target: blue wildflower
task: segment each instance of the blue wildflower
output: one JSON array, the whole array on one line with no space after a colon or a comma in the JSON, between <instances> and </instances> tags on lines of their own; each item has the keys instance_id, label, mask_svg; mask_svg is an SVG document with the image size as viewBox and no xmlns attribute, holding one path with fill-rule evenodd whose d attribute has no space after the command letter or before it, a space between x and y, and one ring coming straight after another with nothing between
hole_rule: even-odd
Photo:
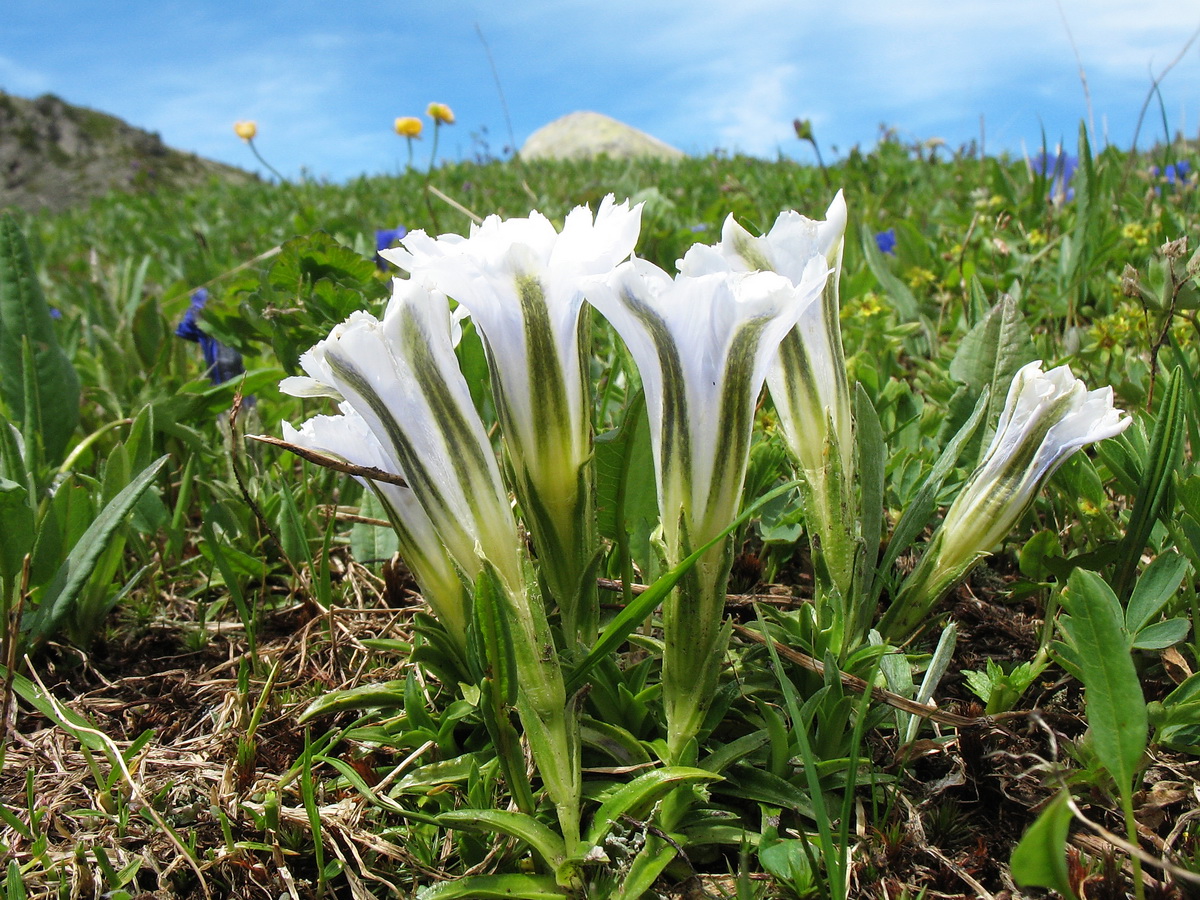
<instances>
[{"instance_id":1,"label":"blue wildflower","mask_svg":"<svg viewBox=\"0 0 1200 900\"><path fill-rule=\"evenodd\" d=\"M51 318L55 320L60 320L63 315L61 310L56 307L50 307L49 312Z\"/></svg>"},{"instance_id":2,"label":"blue wildflower","mask_svg":"<svg viewBox=\"0 0 1200 900\"><path fill-rule=\"evenodd\" d=\"M1152 167L1151 174L1155 180L1163 179L1169 187L1186 187L1191 170L1191 166L1189 160L1181 160L1172 164L1168 164L1162 171L1156 166ZM1156 186L1155 193L1161 193L1161 188Z\"/></svg>"},{"instance_id":3,"label":"blue wildflower","mask_svg":"<svg viewBox=\"0 0 1200 900\"><path fill-rule=\"evenodd\" d=\"M379 251L392 248L407 235L407 229L401 225L394 229L382 229L376 230L376 251L375 260L377 268L382 271L388 271L388 263L379 255Z\"/></svg>"},{"instance_id":4,"label":"blue wildflower","mask_svg":"<svg viewBox=\"0 0 1200 900\"><path fill-rule=\"evenodd\" d=\"M197 320L208 299L207 289L200 288L193 292L189 306L175 332L176 336L200 344L210 380L214 384L221 384L244 373L245 369L239 352L222 344L201 330Z\"/></svg>"},{"instance_id":5,"label":"blue wildflower","mask_svg":"<svg viewBox=\"0 0 1200 900\"><path fill-rule=\"evenodd\" d=\"M1075 190L1069 186L1078 165L1078 159L1059 149L1053 156L1043 151L1031 159L1029 163L1031 172L1036 175L1050 180L1049 200L1056 205L1073 200Z\"/></svg>"},{"instance_id":6,"label":"blue wildflower","mask_svg":"<svg viewBox=\"0 0 1200 900\"><path fill-rule=\"evenodd\" d=\"M876 234L875 238L878 248L882 253L895 256L896 236L894 227Z\"/></svg>"}]
</instances>

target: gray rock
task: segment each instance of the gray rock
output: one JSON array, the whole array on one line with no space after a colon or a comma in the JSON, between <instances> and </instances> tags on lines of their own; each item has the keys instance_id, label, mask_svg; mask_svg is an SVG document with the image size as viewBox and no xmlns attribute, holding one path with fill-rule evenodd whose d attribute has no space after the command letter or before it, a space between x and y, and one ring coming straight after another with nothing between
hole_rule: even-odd
<instances>
[{"instance_id":1,"label":"gray rock","mask_svg":"<svg viewBox=\"0 0 1200 900\"><path fill-rule=\"evenodd\" d=\"M668 160L680 159L684 156L683 152L648 134L603 114L587 111L581 111L568 114L537 130L529 137L520 151L520 156L527 160L545 159L562 160L595 158L602 155L622 159L647 157Z\"/></svg>"},{"instance_id":2,"label":"gray rock","mask_svg":"<svg viewBox=\"0 0 1200 900\"><path fill-rule=\"evenodd\" d=\"M41 210L60 211L113 191L146 192L186 188L202 184L214 177L236 182L252 181L251 173L166 147L159 136L136 128L113 116L69 104L52 94L29 100L0 91L0 207L13 206L31 211Z\"/></svg>"}]
</instances>

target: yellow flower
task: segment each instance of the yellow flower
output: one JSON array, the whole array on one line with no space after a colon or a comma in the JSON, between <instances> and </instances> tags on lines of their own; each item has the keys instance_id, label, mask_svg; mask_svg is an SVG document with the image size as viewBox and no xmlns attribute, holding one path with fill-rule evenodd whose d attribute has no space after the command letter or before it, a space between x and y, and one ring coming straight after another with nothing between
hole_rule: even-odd
<instances>
[{"instance_id":1,"label":"yellow flower","mask_svg":"<svg viewBox=\"0 0 1200 900\"><path fill-rule=\"evenodd\" d=\"M454 124L455 118L453 111L448 105L434 102L429 104L426 111L428 116L438 123L450 124Z\"/></svg>"},{"instance_id":2,"label":"yellow flower","mask_svg":"<svg viewBox=\"0 0 1200 900\"><path fill-rule=\"evenodd\" d=\"M1122 229L1122 237L1127 240L1132 242L1136 247L1141 248L1148 246L1149 240L1149 233L1147 228L1143 224L1130 222L1124 225Z\"/></svg>"},{"instance_id":3,"label":"yellow flower","mask_svg":"<svg viewBox=\"0 0 1200 900\"><path fill-rule=\"evenodd\" d=\"M397 134L406 138L419 138L423 128L423 122L417 117L405 116L407 117L399 117L395 119L394 127Z\"/></svg>"},{"instance_id":4,"label":"yellow flower","mask_svg":"<svg viewBox=\"0 0 1200 900\"><path fill-rule=\"evenodd\" d=\"M256 136L257 130L256 122L250 120L239 121L234 124L234 130L236 135L246 141L251 141Z\"/></svg>"}]
</instances>

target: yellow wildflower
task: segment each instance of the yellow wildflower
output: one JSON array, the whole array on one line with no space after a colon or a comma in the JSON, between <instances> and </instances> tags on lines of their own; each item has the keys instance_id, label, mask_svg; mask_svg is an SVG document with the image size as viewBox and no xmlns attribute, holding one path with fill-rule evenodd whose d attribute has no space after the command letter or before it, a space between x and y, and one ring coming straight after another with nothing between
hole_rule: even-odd
<instances>
[{"instance_id":1,"label":"yellow wildflower","mask_svg":"<svg viewBox=\"0 0 1200 900\"><path fill-rule=\"evenodd\" d=\"M438 123L449 124L454 124L455 118L453 111L447 104L433 102L429 104L426 111L428 116Z\"/></svg>"},{"instance_id":2,"label":"yellow wildflower","mask_svg":"<svg viewBox=\"0 0 1200 900\"><path fill-rule=\"evenodd\" d=\"M420 137L423 127L422 120L416 117L407 116L405 117L399 117L395 119L394 127L397 134L403 137L411 139Z\"/></svg>"},{"instance_id":3,"label":"yellow wildflower","mask_svg":"<svg viewBox=\"0 0 1200 900\"><path fill-rule=\"evenodd\" d=\"M257 129L256 122L252 120L239 121L234 124L234 132L240 138L247 141L253 140L257 133Z\"/></svg>"}]
</instances>

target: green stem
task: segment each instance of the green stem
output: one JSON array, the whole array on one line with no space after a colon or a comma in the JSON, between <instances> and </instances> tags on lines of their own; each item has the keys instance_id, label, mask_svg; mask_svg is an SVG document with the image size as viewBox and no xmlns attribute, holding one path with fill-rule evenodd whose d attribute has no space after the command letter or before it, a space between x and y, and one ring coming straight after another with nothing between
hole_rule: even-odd
<instances>
[{"instance_id":1,"label":"green stem","mask_svg":"<svg viewBox=\"0 0 1200 900\"><path fill-rule=\"evenodd\" d=\"M277 177L281 183L286 184L288 180L265 160L259 152L252 139L247 139L247 143L258 161Z\"/></svg>"}]
</instances>

